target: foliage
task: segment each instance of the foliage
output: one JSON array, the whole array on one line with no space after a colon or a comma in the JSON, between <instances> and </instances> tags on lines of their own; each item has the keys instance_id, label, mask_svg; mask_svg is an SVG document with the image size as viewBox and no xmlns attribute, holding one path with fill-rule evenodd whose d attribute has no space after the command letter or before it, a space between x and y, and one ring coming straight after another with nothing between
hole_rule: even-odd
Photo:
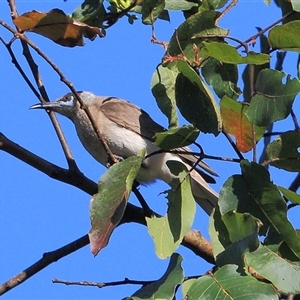
<instances>
[{"instance_id":1,"label":"foliage","mask_svg":"<svg viewBox=\"0 0 300 300\"><path fill-rule=\"evenodd\" d=\"M270 68L271 54L277 51L291 51L299 53L299 33L300 25L299 6L297 2L276 1L284 16L282 24L276 23L243 42L230 36L230 31L217 26L224 13L230 14L230 9L234 2L208 0L197 2L181 0L135 1L113 0L109 2L86 0L69 16L57 8L45 13L33 11L22 15L12 20L19 30L40 34L65 47L84 46L83 38L93 40L98 36L104 38L109 27L115 25L118 19L126 16L130 24L135 21L135 14L142 14L142 24L154 26L156 19L169 20L169 10L184 11L186 19L173 34L168 43L156 42L165 46L165 53L155 70L152 78L151 89L159 107L169 120L169 130L156 136L155 144L166 150L179 148L191 144L198 145L196 140L200 132L235 137L233 146L238 158L231 159L240 164L241 172L226 179L220 193L219 204L210 216L209 223L214 270L192 279L184 278L181 262L184 258L175 253L179 245L186 242L185 237L192 225L195 215L195 203L191 193L191 187L188 171L180 164L170 164L169 168L179 177L167 192L168 208L165 217L153 213L143 218L154 241L157 257L162 258L171 257L169 267L160 279L144 286L127 299L174 299L178 287L182 285L183 297L187 299L238 299L269 299L282 298L289 294L300 294L300 240L297 231L287 217L291 207L300 203L299 196L295 192L299 185L290 189L278 186L272 182L272 169L268 170L269 165L288 172L300 172L300 133L295 114L292 109L294 101L300 91L300 81L278 68ZM90 233L92 252L96 255L108 242L109 236L124 217L128 221L137 221L126 216L125 208L133 181L142 162L142 157L130 158L111 167L100 179L98 192L91 204L92 229ZM251 151L256 154L256 145L263 142L267 135L272 135L272 126L289 117L293 116L295 128L281 132L273 141L265 143L260 164L254 154L251 162L245 159L242 154ZM261 38L261 53L250 51L249 45L257 38ZM191 125L178 128L179 112ZM200 160L209 156L200 149L198 155ZM201 246L198 242L196 253L200 256ZM29 41L19 34L23 42ZM225 160L221 155L214 159ZM243 90L238 86L243 81Z\"/></svg>"}]
</instances>

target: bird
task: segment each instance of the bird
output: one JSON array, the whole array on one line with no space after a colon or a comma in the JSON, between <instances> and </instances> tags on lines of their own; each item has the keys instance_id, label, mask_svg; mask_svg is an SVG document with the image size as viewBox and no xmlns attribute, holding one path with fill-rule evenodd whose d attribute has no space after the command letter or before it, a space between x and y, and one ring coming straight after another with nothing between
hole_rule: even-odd
<instances>
[{"instance_id":1,"label":"bird","mask_svg":"<svg viewBox=\"0 0 300 300\"><path fill-rule=\"evenodd\" d=\"M209 216L212 212L213 208L217 205L218 197L218 193L211 188L208 183L215 183L215 179L209 175L218 176L206 163L201 161L195 156L191 154L191 150L187 147L177 148L177 153L167 152L159 152L160 148L154 144L155 134L167 130L157 123L143 110L137 106L125 100L119 98L106 96L97 96L91 92L79 91L77 93L89 111L101 135L104 139L112 153L118 158L125 159L130 156L139 155L144 148L146 151L146 156L136 177L136 181L142 184L146 184L154 182L159 179L169 184L175 177L169 169L166 163L168 160L178 161L184 164L190 172L191 184L192 193L196 201ZM69 93L54 101L36 104L29 107L32 109L43 109L58 113L70 119L74 124L79 138L84 147L94 158L104 166L108 166L109 157L93 127L87 114L73 93ZM208 173L197 168L200 167ZM198 167L193 167L196 163ZM154 155L148 155L155 152Z\"/></svg>"}]
</instances>

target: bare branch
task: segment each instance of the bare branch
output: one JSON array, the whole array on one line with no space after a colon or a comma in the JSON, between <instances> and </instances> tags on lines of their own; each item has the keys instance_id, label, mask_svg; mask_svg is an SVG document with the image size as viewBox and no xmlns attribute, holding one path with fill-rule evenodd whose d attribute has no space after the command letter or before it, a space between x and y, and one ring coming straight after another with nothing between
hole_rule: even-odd
<instances>
[{"instance_id":1,"label":"bare branch","mask_svg":"<svg viewBox=\"0 0 300 300\"><path fill-rule=\"evenodd\" d=\"M133 280L126 278L125 279L121 281L106 282L99 282L77 281L71 281L61 280L54 278L52 280L53 283L59 283L67 285L74 285L89 286L101 288L109 286L116 286L130 284L142 285L143 286L153 283L155 281L149 281Z\"/></svg>"}]
</instances>

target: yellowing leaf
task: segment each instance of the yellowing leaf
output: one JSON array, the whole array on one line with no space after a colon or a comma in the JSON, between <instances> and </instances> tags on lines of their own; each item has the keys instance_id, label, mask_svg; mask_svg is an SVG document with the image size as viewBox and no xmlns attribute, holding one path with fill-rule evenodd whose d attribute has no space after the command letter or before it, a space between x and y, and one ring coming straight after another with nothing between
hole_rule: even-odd
<instances>
[{"instance_id":1,"label":"yellowing leaf","mask_svg":"<svg viewBox=\"0 0 300 300\"><path fill-rule=\"evenodd\" d=\"M223 120L224 125L227 131L236 138L236 144L238 148L241 152L246 152L250 151L253 147L253 135L255 131L255 141L257 141L262 137L265 130L265 127L254 126L254 131L253 128L253 124L249 122L246 113L248 109L248 106L231 99L224 95L220 103L221 113Z\"/></svg>"},{"instance_id":2,"label":"yellowing leaf","mask_svg":"<svg viewBox=\"0 0 300 300\"><path fill-rule=\"evenodd\" d=\"M90 215L92 226L89 235L91 250L94 255L97 255L99 251L107 245L110 236L117 225L118 225L122 218L126 207L128 198L130 194L133 182L140 168L143 157L132 156L119 163L113 165L100 179L98 186L98 193L93 196L90 206Z\"/></svg>"},{"instance_id":3,"label":"yellowing leaf","mask_svg":"<svg viewBox=\"0 0 300 300\"><path fill-rule=\"evenodd\" d=\"M74 20L70 19L62 10L54 9L47 13L35 11L25 13L14 20L14 24L20 29L24 31L31 31L44 36L61 45L66 47L83 46L84 44L83 40L83 36L87 37L91 40L95 39L97 35L101 37L104 36L100 29L96 27L89 26L81 22Z\"/></svg>"}]
</instances>

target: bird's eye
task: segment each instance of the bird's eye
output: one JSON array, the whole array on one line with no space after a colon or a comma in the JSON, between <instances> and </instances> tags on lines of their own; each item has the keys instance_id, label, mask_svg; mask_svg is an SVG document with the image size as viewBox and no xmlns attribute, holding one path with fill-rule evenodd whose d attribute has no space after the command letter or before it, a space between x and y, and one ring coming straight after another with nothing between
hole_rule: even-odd
<instances>
[{"instance_id":1,"label":"bird's eye","mask_svg":"<svg viewBox=\"0 0 300 300\"><path fill-rule=\"evenodd\" d=\"M73 96L74 95L68 94L64 97L63 101L68 102L73 100Z\"/></svg>"}]
</instances>

